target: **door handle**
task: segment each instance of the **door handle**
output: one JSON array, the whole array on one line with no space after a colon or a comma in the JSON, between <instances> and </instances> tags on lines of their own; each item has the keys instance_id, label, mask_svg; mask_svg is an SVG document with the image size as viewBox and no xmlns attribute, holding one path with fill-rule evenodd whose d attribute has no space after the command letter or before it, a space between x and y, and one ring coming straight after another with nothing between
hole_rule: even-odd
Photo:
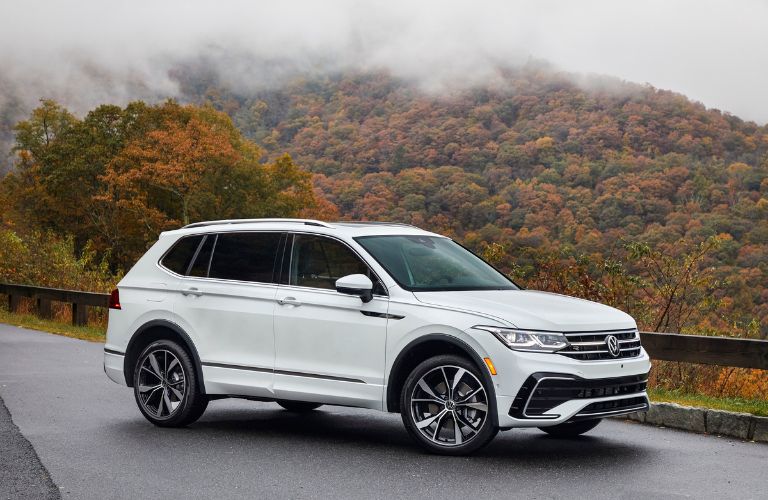
<instances>
[{"instance_id":1,"label":"door handle","mask_svg":"<svg viewBox=\"0 0 768 500\"><path fill-rule=\"evenodd\" d=\"M195 287L190 287L188 288L180 290L182 294L186 296L192 295L193 296L202 296L203 294L204 293L197 288Z\"/></svg>"},{"instance_id":2,"label":"door handle","mask_svg":"<svg viewBox=\"0 0 768 500\"><path fill-rule=\"evenodd\" d=\"M294 297L286 297L282 299L278 299L278 304L283 305L289 305L298 306L302 305L302 302L298 300Z\"/></svg>"}]
</instances>

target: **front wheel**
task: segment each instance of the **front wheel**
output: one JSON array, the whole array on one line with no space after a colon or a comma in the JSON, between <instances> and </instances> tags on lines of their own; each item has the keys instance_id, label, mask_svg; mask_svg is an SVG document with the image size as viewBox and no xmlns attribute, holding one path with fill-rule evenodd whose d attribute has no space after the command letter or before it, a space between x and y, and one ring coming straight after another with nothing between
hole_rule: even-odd
<instances>
[{"instance_id":1,"label":"front wheel","mask_svg":"<svg viewBox=\"0 0 768 500\"><path fill-rule=\"evenodd\" d=\"M175 342L168 340L161 340L152 343L143 350L138 359L134 372L134 394L141 413L153 424L163 427L183 427L197 420L204 413L209 400L199 389L197 375L192 361L187 351Z\"/></svg>"},{"instance_id":2,"label":"front wheel","mask_svg":"<svg viewBox=\"0 0 768 500\"><path fill-rule=\"evenodd\" d=\"M563 438L576 437L589 431L596 427L601 421L601 419L591 419L574 422L569 422L548 427L540 427L539 429L549 434L554 437Z\"/></svg>"},{"instance_id":3,"label":"front wheel","mask_svg":"<svg viewBox=\"0 0 768 500\"><path fill-rule=\"evenodd\" d=\"M464 358L452 355L443 355L428 359L416 367L406 380L401 395L400 408L404 424L409 433L419 444L432 453L448 455L465 455L473 452L488 444L498 431L491 418L492 405L489 396L490 392L483 381L482 375L474 364Z\"/></svg>"}]
</instances>

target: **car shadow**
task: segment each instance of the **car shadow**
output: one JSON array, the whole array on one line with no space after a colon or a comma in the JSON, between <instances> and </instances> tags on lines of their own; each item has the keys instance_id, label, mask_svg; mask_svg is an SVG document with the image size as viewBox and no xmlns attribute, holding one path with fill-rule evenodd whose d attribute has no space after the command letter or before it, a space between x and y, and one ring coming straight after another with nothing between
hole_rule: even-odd
<instances>
[{"instance_id":1,"label":"car shadow","mask_svg":"<svg viewBox=\"0 0 768 500\"><path fill-rule=\"evenodd\" d=\"M190 440L190 446L210 446L213 451L224 443L229 447L234 441L242 452L258 451L272 447L284 451L329 450L349 454L364 448L366 460L379 456L420 456L432 460L457 460L453 457L444 457L427 454L411 440L398 415L364 410L351 410L328 407L302 414L292 413L271 405L260 404L252 410L240 408L215 409L213 404L201 420L185 429L159 429L142 420L135 425L123 426L123 431L129 433L132 440L173 440L176 444L180 440ZM487 461L498 463L525 464L526 468L551 467L554 462L562 466L585 468L603 466L608 461L629 466L636 462L649 460L650 449L638 444L636 440L626 441L620 436L607 436L598 428L588 435L565 439L554 438L538 431L518 430L500 432L488 446L475 453L471 458L478 464Z\"/></svg>"}]
</instances>

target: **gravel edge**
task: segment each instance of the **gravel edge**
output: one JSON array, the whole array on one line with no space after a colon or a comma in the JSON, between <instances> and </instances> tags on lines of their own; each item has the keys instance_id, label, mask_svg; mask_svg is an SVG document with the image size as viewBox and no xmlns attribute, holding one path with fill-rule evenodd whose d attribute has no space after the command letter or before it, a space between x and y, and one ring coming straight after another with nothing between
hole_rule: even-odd
<instances>
[{"instance_id":1,"label":"gravel edge","mask_svg":"<svg viewBox=\"0 0 768 500\"><path fill-rule=\"evenodd\" d=\"M630 414L619 418L627 419L646 424L685 430L701 433L733 437L749 441L768 443L768 417L762 417L744 413L684 406L679 404L662 402L663 403L652 403L649 411Z\"/></svg>"}]
</instances>

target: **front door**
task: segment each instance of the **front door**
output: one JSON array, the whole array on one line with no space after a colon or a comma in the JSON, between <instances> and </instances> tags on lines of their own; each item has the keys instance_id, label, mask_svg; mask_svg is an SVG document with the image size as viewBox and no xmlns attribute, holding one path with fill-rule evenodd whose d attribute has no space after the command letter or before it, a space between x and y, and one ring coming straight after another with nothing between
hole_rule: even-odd
<instances>
[{"instance_id":1,"label":"front door","mask_svg":"<svg viewBox=\"0 0 768 500\"><path fill-rule=\"evenodd\" d=\"M386 292L376 276L356 253L343 242L329 237L310 234L296 234L286 247L284 273L288 274L287 279L282 279L276 296L275 323L276 360L274 389L276 397L289 399L381 408L384 374L388 300ZM368 275L374 283L374 299L366 304L358 297L337 293L334 282L342 276L359 273Z\"/></svg>"}]
</instances>

